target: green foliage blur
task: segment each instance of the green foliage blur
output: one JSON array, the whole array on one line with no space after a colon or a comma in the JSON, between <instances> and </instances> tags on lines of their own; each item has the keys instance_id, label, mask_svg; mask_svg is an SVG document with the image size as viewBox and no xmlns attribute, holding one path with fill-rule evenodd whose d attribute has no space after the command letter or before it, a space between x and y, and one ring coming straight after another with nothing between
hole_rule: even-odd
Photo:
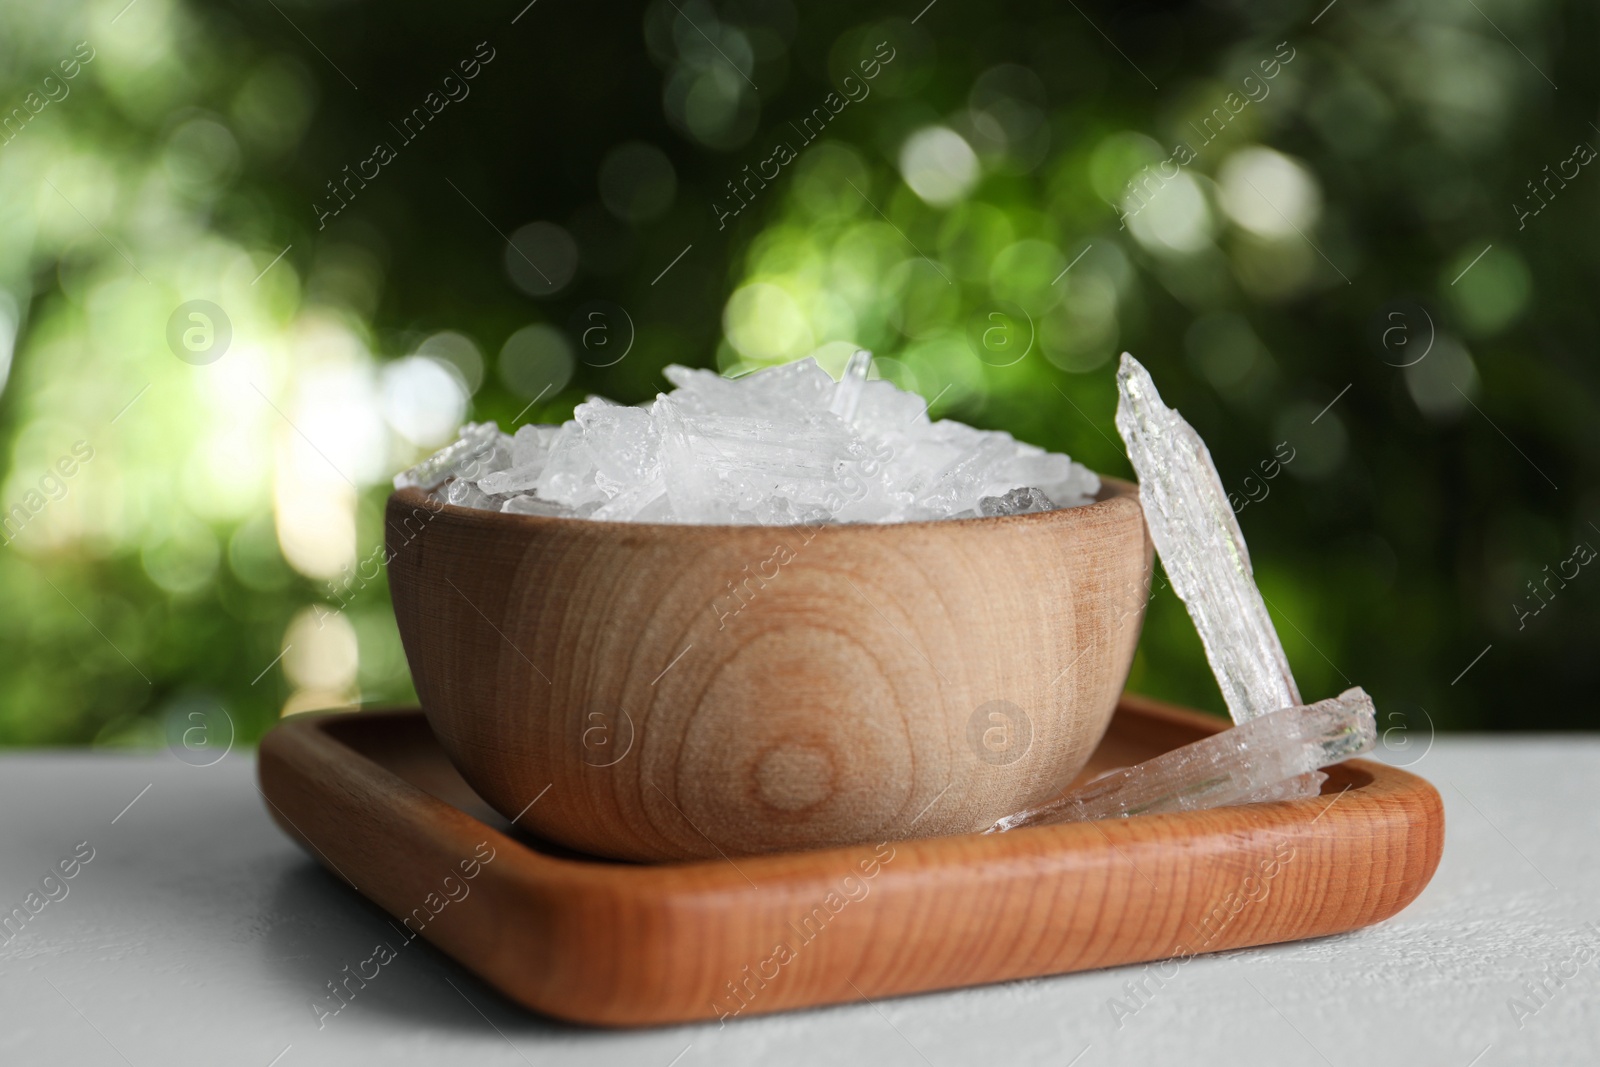
<instances>
[{"instance_id":1,"label":"green foliage blur","mask_svg":"<svg viewBox=\"0 0 1600 1067\"><path fill-rule=\"evenodd\" d=\"M1132 476L1113 429L1115 355L1130 349L1211 445L1304 694L1315 699L1361 683L1393 728L1590 729L1598 578L1587 573L1582 545L1600 542L1596 205L1593 7L1535 0L1218 1L1170 5L914 2L901 10L824 0L655 0L644 8L603 4L100 1L0 6L0 424L5 551L0 552L0 743L156 745L222 708L248 743L288 711L412 697L376 553L389 476L449 439L461 419L558 422L590 391L633 403L653 396L670 361L741 371L811 355L836 372L857 343L875 351L877 372L928 397L933 415L1004 429L1118 477ZM1152 600L1130 687L1219 712L1223 706L1181 604L1163 587Z\"/></svg>"}]
</instances>

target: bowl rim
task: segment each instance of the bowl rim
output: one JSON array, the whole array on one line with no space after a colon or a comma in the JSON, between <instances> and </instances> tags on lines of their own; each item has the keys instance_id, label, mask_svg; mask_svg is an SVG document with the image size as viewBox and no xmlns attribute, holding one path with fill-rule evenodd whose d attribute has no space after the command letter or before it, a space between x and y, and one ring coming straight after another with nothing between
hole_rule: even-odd
<instances>
[{"instance_id":1,"label":"bowl rim","mask_svg":"<svg viewBox=\"0 0 1600 1067\"><path fill-rule=\"evenodd\" d=\"M413 486L396 489L388 496L387 505L417 508L464 523L531 532L542 528L548 531L634 533L658 538L715 535L730 536L807 531L813 536L892 536L896 534L940 530L969 532L975 529L1025 525L1079 525L1092 522L1126 507L1122 500L1141 508L1138 484L1123 479L1100 475L1101 486L1091 504L1018 515L888 522L826 523L812 526L801 523L776 525L599 521L586 518L519 514L464 507L435 499L429 491Z\"/></svg>"}]
</instances>

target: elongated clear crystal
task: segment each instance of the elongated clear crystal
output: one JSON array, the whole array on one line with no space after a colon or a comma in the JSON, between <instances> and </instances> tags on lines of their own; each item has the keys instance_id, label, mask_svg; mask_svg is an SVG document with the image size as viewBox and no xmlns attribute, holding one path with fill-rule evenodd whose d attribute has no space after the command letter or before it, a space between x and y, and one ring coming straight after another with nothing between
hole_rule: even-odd
<instances>
[{"instance_id":1,"label":"elongated clear crystal","mask_svg":"<svg viewBox=\"0 0 1600 1067\"><path fill-rule=\"evenodd\" d=\"M1288 785L1295 778L1316 776L1318 769L1370 751L1376 741L1375 708L1366 692L1357 686L1334 698L1308 705L1277 710L1136 765L1111 772L1044 805L999 820L986 833L1002 832L1025 826L1203 809L1256 800L1291 799L1301 794Z\"/></svg>"},{"instance_id":2,"label":"elongated clear crystal","mask_svg":"<svg viewBox=\"0 0 1600 1067\"><path fill-rule=\"evenodd\" d=\"M1240 724L1278 709L1302 704L1301 697L1262 596L1256 586L1245 541L1206 445L1193 428L1175 411L1164 404L1146 369L1125 352L1118 373L1119 402L1115 421L1139 480L1141 502L1152 541L1175 591L1184 602L1195 625L1233 720Z\"/></svg>"},{"instance_id":3,"label":"elongated clear crystal","mask_svg":"<svg viewBox=\"0 0 1600 1067\"><path fill-rule=\"evenodd\" d=\"M830 411L846 423L852 423L855 419L872 359L871 351L858 348L850 358L840 379L836 384L830 406Z\"/></svg>"}]
</instances>

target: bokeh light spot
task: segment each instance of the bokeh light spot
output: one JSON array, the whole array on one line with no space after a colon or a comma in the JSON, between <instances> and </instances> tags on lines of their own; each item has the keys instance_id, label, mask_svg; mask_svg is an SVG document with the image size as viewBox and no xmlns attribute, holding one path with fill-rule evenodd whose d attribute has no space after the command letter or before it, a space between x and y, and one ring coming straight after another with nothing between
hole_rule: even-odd
<instances>
[{"instance_id":1,"label":"bokeh light spot","mask_svg":"<svg viewBox=\"0 0 1600 1067\"><path fill-rule=\"evenodd\" d=\"M548 400L560 392L570 380L573 372L573 356L569 342L563 333L551 326L541 323L527 326L513 333L503 345L499 358L498 369L501 380L514 394L529 400L540 398Z\"/></svg>"},{"instance_id":2,"label":"bokeh light spot","mask_svg":"<svg viewBox=\"0 0 1600 1067\"><path fill-rule=\"evenodd\" d=\"M1447 334L1440 334L1426 357L1404 369L1406 388L1414 403L1429 421L1443 423L1452 422L1467 410L1478 391L1479 377L1472 356L1461 343Z\"/></svg>"},{"instance_id":3,"label":"bokeh light spot","mask_svg":"<svg viewBox=\"0 0 1600 1067\"><path fill-rule=\"evenodd\" d=\"M1462 250L1441 274L1441 285L1467 333L1484 337L1496 334L1512 323L1525 311L1532 292L1532 278L1520 255L1511 248L1496 245L1487 249L1474 264L1473 258L1480 254L1470 248ZM1456 280L1451 285L1445 277Z\"/></svg>"},{"instance_id":4,"label":"bokeh light spot","mask_svg":"<svg viewBox=\"0 0 1600 1067\"><path fill-rule=\"evenodd\" d=\"M469 395L476 393L482 384L484 376L484 359L476 343L464 334L454 331L442 331L429 336L417 346L416 354L439 360L452 366L459 374Z\"/></svg>"},{"instance_id":5,"label":"bokeh light spot","mask_svg":"<svg viewBox=\"0 0 1600 1067\"><path fill-rule=\"evenodd\" d=\"M605 157L599 169L599 191L602 202L619 219L636 224L650 221L663 215L672 205L677 189L676 173L670 160L658 147L642 142L627 142L613 148Z\"/></svg>"},{"instance_id":6,"label":"bokeh light spot","mask_svg":"<svg viewBox=\"0 0 1600 1067\"><path fill-rule=\"evenodd\" d=\"M512 234L504 254L504 264L511 281L521 291L532 296L550 296L564 289L574 276L578 261L578 245L567 231L554 223L540 221L524 225Z\"/></svg>"},{"instance_id":7,"label":"bokeh light spot","mask_svg":"<svg viewBox=\"0 0 1600 1067\"><path fill-rule=\"evenodd\" d=\"M208 118L194 118L179 125L169 137L163 159L165 172L175 187L188 195L203 196L218 191L228 183L238 171L241 153L232 134L223 124Z\"/></svg>"},{"instance_id":8,"label":"bokeh light spot","mask_svg":"<svg viewBox=\"0 0 1600 1067\"><path fill-rule=\"evenodd\" d=\"M1128 228L1140 243L1152 252L1165 255L1189 255L1209 247L1215 230L1215 222L1205 195L1196 181L1185 172L1180 171L1148 194L1131 193L1124 199L1122 208Z\"/></svg>"},{"instance_id":9,"label":"bokeh light spot","mask_svg":"<svg viewBox=\"0 0 1600 1067\"><path fill-rule=\"evenodd\" d=\"M947 207L965 198L977 184L980 174L978 157L966 140L953 130L943 126L931 126L917 131L906 140L899 153L899 167L906 183L922 200L935 207Z\"/></svg>"},{"instance_id":10,"label":"bokeh light spot","mask_svg":"<svg viewBox=\"0 0 1600 1067\"><path fill-rule=\"evenodd\" d=\"M343 614L321 606L304 608L294 616L284 634L282 664L284 674L296 688L330 691L345 690L352 686L356 678L359 662L358 640L354 627Z\"/></svg>"},{"instance_id":11,"label":"bokeh light spot","mask_svg":"<svg viewBox=\"0 0 1600 1067\"><path fill-rule=\"evenodd\" d=\"M783 361L799 357L814 348L812 332L807 318L794 298L782 287L769 283L757 282L736 290L725 306L723 318L724 331L730 343L745 359L761 362Z\"/></svg>"},{"instance_id":12,"label":"bokeh light spot","mask_svg":"<svg viewBox=\"0 0 1600 1067\"><path fill-rule=\"evenodd\" d=\"M438 447L452 439L466 412L468 399L464 385L454 367L428 357L418 355L405 357L385 365L380 372L380 392L383 415L390 427L413 444L422 447Z\"/></svg>"},{"instance_id":13,"label":"bokeh light spot","mask_svg":"<svg viewBox=\"0 0 1600 1067\"><path fill-rule=\"evenodd\" d=\"M805 148L794 165L794 197L801 207L816 218L830 220L850 217L870 208L857 190L870 191L871 178L867 167L857 152L839 142L823 141Z\"/></svg>"},{"instance_id":14,"label":"bokeh light spot","mask_svg":"<svg viewBox=\"0 0 1600 1067\"><path fill-rule=\"evenodd\" d=\"M1314 226L1321 210L1321 194L1316 179L1307 167L1285 155L1264 147L1253 146L1235 151L1223 163L1218 173L1220 205L1231 220L1248 231L1267 238L1300 237Z\"/></svg>"}]
</instances>

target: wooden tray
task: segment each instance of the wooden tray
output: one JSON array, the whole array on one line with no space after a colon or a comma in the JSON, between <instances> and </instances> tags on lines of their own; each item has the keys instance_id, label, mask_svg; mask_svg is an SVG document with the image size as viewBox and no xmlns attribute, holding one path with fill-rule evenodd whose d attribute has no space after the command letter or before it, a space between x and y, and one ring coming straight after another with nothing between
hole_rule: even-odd
<instances>
[{"instance_id":1,"label":"wooden tray","mask_svg":"<svg viewBox=\"0 0 1600 1067\"><path fill-rule=\"evenodd\" d=\"M1381 921L1409 905L1432 877L1443 846L1443 807L1437 791L1417 776L1361 759L1337 765L1318 798L1185 813L806 852L660 865L639 865L596 859L528 838L485 804L447 762L418 710L294 716L274 728L260 744L259 780L276 822L338 876L517 1003L560 1018L613 1027L730 1017L1088 969L1333 934ZM1222 728L1221 720L1127 695L1083 777L1149 757Z\"/></svg>"}]
</instances>

